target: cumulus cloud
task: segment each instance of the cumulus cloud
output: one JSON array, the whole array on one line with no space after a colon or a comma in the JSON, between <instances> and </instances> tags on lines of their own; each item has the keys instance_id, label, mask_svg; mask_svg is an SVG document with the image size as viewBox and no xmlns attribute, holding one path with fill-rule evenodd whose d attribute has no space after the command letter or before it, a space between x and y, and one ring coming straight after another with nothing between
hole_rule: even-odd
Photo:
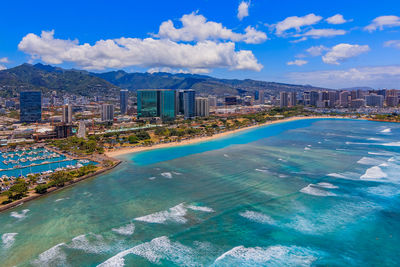
<instances>
[{"instance_id":1,"label":"cumulus cloud","mask_svg":"<svg viewBox=\"0 0 400 267\"><path fill-rule=\"evenodd\" d=\"M312 13L305 16L301 17L296 16L288 17L282 21L278 22L275 26L276 32L277 35L281 35L285 33L285 32L294 28L298 33L302 27L307 26L313 25L321 21L322 19L323 18Z\"/></svg>"},{"instance_id":2,"label":"cumulus cloud","mask_svg":"<svg viewBox=\"0 0 400 267\"><path fill-rule=\"evenodd\" d=\"M339 65L341 61L342 62L350 58L355 57L361 54L369 51L370 49L368 45L354 45L343 43L335 46L330 49L322 58L323 62L329 64L334 64Z\"/></svg>"},{"instance_id":3,"label":"cumulus cloud","mask_svg":"<svg viewBox=\"0 0 400 267\"><path fill-rule=\"evenodd\" d=\"M391 40L384 43L385 48L386 47L391 47L395 48L400 49L400 40Z\"/></svg>"},{"instance_id":4,"label":"cumulus cloud","mask_svg":"<svg viewBox=\"0 0 400 267\"><path fill-rule=\"evenodd\" d=\"M9 59L6 57L2 57L4 58L0 58L0 63L9 63Z\"/></svg>"},{"instance_id":5,"label":"cumulus cloud","mask_svg":"<svg viewBox=\"0 0 400 267\"><path fill-rule=\"evenodd\" d=\"M246 17L249 16L249 12L248 11L250 3L250 0L249 2L243 1L239 4L238 9L238 11L237 16L239 20L244 20L242 19Z\"/></svg>"},{"instance_id":6,"label":"cumulus cloud","mask_svg":"<svg viewBox=\"0 0 400 267\"><path fill-rule=\"evenodd\" d=\"M370 32L378 30L376 29L382 30L385 28L395 27L400 26L400 17L392 15L388 16L381 16L374 19L371 24L365 27L364 30L368 31Z\"/></svg>"},{"instance_id":7,"label":"cumulus cloud","mask_svg":"<svg viewBox=\"0 0 400 267\"><path fill-rule=\"evenodd\" d=\"M356 86L363 86L395 88L400 84L400 66L393 65L395 66L384 66L362 67L354 68L343 70L331 70L307 72L293 72L288 74L287 77L290 82L302 84L314 84L312 85L333 88L340 88Z\"/></svg>"},{"instance_id":8,"label":"cumulus cloud","mask_svg":"<svg viewBox=\"0 0 400 267\"><path fill-rule=\"evenodd\" d=\"M339 14L337 14L333 16L326 19L326 20L329 24L340 25L338 24L343 24L347 22L348 22L348 21L344 19L343 15Z\"/></svg>"},{"instance_id":9,"label":"cumulus cloud","mask_svg":"<svg viewBox=\"0 0 400 267\"><path fill-rule=\"evenodd\" d=\"M157 37L169 39L175 41L187 41L185 42L193 41L216 40L229 40L235 42L240 42L242 41L249 44L258 44L267 40L267 36L264 32L256 30L254 27L248 26L243 34L233 32L232 30L225 27L220 23L209 21L203 16L193 12L192 14L183 15L180 20L182 24L182 28L176 28L171 20L166 21L161 24Z\"/></svg>"},{"instance_id":10,"label":"cumulus cloud","mask_svg":"<svg viewBox=\"0 0 400 267\"><path fill-rule=\"evenodd\" d=\"M322 45L319 46L313 46L307 49L306 51L312 56L321 56L323 52L327 51L330 49Z\"/></svg>"},{"instance_id":11,"label":"cumulus cloud","mask_svg":"<svg viewBox=\"0 0 400 267\"><path fill-rule=\"evenodd\" d=\"M0 65L0 71L3 70L7 69L6 66L5 66L1 64Z\"/></svg>"},{"instance_id":12,"label":"cumulus cloud","mask_svg":"<svg viewBox=\"0 0 400 267\"><path fill-rule=\"evenodd\" d=\"M43 31L40 36L32 33L25 36L18 45L19 50L31 55L32 59L40 59L45 62L51 64L60 64L64 62L72 62L83 68L101 70L107 68L122 68L130 66L140 66L150 68L161 68L166 67L174 69L199 70L206 71L211 68L226 68L234 70L251 70L260 71L263 66L257 62L257 60L252 52L247 50L235 51L235 43L231 42L220 43L208 40L199 42L195 44L178 43L167 39L160 39L148 38L144 39L134 38L126 38L99 40L93 45L87 43L79 44L78 40L66 40L54 38L54 30L52 31Z\"/></svg>"},{"instance_id":13,"label":"cumulus cloud","mask_svg":"<svg viewBox=\"0 0 400 267\"><path fill-rule=\"evenodd\" d=\"M308 61L299 59L296 60L287 62L287 65L291 66L290 65L302 66L308 63Z\"/></svg>"}]
</instances>

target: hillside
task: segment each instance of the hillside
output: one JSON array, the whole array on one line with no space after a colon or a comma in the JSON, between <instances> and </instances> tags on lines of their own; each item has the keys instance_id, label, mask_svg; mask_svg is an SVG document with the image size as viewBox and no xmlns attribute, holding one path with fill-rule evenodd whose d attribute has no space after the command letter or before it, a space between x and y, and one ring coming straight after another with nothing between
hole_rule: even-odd
<instances>
[{"instance_id":1,"label":"hillside","mask_svg":"<svg viewBox=\"0 0 400 267\"><path fill-rule=\"evenodd\" d=\"M265 90L271 94L275 94L280 91L300 91L325 89L309 86L295 85L271 82L257 81L248 79L244 80L230 79L219 79L203 75L181 74L159 73L127 73L124 71L112 71L114 72L98 73L92 73L92 75L102 78L122 88L126 88L132 90L153 88L176 89L193 89L200 93L221 95L226 94L236 94L239 92L246 91Z\"/></svg>"},{"instance_id":2,"label":"hillside","mask_svg":"<svg viewBox=\"0 0 400 267\"><path fill-rule=\"evenodd\" d=\"M0 71L0 85L3 89L0 94L3 96L15 96L19 91L27 89L38 89L44 92L54 90L63 93L65 92L82 95L86 95L105 94L113 91L117 92L120 88L102 79L92 75L85 71L75 70L66 70L61 68L53 67L49 65L38 64L34 65L28 64L22 64L22 65L6 70Z\"/></svg>"},{"instance_id":3,"label":"hillside","mask_svg":"<svg viewBox=\"0 0 400 267\"><path fill-rule=\"evenodd\" d=\"M0 96L4 97L17 95L19 91L27 89L39 89L45 92L56 90L61 93L69 93L87 96L100 95L108 95L112 94L117 95L120 88L125 88L133 91L139 89L193 89L202 94L213 94L217 95L236 94L248 91L252 92L256 90L264 90L271 95L276 95L281 91L294 91L301 92L307 90L315 90L324 89L315 87L253 80L221 79L203 75L189 74L152 73L128 73L122 70L102 73L92 73L85 71L72 69L68 70L61 68L48 65L38 64L34 65L28 64L24 64L7 70L0 71L0 85L1 89Z\"/></svg>"}]
</instances>

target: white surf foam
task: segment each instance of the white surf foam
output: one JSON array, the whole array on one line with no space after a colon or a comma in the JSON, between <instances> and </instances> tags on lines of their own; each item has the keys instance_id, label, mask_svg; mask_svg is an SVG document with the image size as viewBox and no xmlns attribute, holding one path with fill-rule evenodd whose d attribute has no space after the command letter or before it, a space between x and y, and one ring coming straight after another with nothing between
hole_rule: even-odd
<instances>
[{"instance_id":1,"label":"white surf foam","mask_svg":"<svg viewBox=\"0 0 400 267\"><path fill-rule=\"evenodd\" d=\"M212 208L204 206L200 206L190 205L186 208L188 208L192 210L206 212L215 212Z\"/></svg>"},{"instance_id":2,"label":"white surf foam","mask_svg":"<svg viewBox=\"0 0 400 267\"><path fill-rule=\"evenodd\" d=\"M278 246L271 246L266 248L256 247L247 248L243 246L238 246L224 253L215 260L214 266L310 266L316 259L317 253L311 250L305 248L294 246L289 246L291 247L276 245Z\"/></svg>"},{"instance_id":3,"label":"white surf foam","mask_svg":"<svg viewBox=\"0 0 400 267\"><path fill-rule=\"evenodd\" d=\"M317 188L316 188L314 184L310 184L300 190L301 193L317 196L336 196L336 194Z\"/></svg>"},{"instance_id":4,"label":"white surf foam","mask_svg":"<svg viewBox=\"0 0 400 267\"><path fill-rule=\"evenodd\" d=\"M185 216L187 212L187 208L185 207L184 203L182 203L178 205L169 209L170 210L162 211L158 212L144 216L136 218L134 219L137 221L141 221L151 223L155 223L164 224L168 222L183 223L187 223L187 219L183 216Z\"/></svg>"},{"instance_id":5,"label":"white surf foam","mask_svg":"<svg viewBox=\"0 0 400 267\"><path fill-rule=\"evenodd\" d=\"M271 225L275 224L275 221L270 217L264 214L258 212L245 210L247 211L239 213L239 215L245 218L258 223L267 224L271 224Z\"/></svg>"},{"instance_id":6,"label":"white surf foam","mask_svg":"<svg viewBox=\"0 0 400 267\"><path fill-rule=\"evenodd\" d=\"M165 177L166 178L171 179L172 178L172 174L169 172L164 172L160 174L162 175L161 176Z\"/></svg>"},{"instance_id":7,"label":"white surf foam","mask_svg":"<svg viewBox=\"0 0 400 267\"><path fill-rule=\"evenodd\" d=\"M389 142L391 143L387 143L381 144L384 146L399 147L400 146L400 142Z\"/></svg>"},{"instance_id":8,"label":"white surf foam","mask_svg":"<svg viewBox=\"0 0 400 267\"><path fill-rule=\"evenodd\" d=\"M385 178L387 177L387 174L384 172L382 170L379 166L375 166L366 170L365 174L360 177L360 179L369 180Z\"/></svg>"},{"instance_id":9,"label":"white surf foam","mask_svg":"<svg viewBox=\"0 0 400 267\"><path fill-rule=\"evenodd\" d=\"M330 183L324 182L319 182L321 183L317 183L316 186L323 188L330 189L336 189L340 187L334 185Z\"/></svg>"},{"instance_id":10,"label":"white surf foam","mask_svg":"<svg viewBox=\"0 0 400 267\"><path fill-rule=\"evenodd\" d=\"M113 231L121 235L126 235L128 236L133 234L135 230L135 225L133 223L129 223L128 225L122 226L118 228L112 228L112 232Z\"/></svg>"},{"instance_id":11,"label":"white surf foam","mask_svg":"<svg viewBox=\"0 0 400 267\"><path fill-rule=\"evenodd\" d=\"M100 235L98 235L91 233L88 234L80 235L76 237L75 236L67 246L68 248L85 251L85 252L90 253L99 254L105 251L108 249L103 237Z\"/></svg>"},{"instance_id":12,"label":"white surf foam","mask_svg":"<svg viewBox=\"0 0 400 267\"><path fill-rule=\"evenodd\" d=\"M161 264L161 260L171 261L174 265L183 266L190 266L195 265L194 258L195 252L192 248L185 246L178 242L172 242L167 236L163 236L154 239L149 242L144 243L136 246L127 250L121 252L99 265L99 267L119 267L124 266L124 257L130 254L133 254L142 257L146 259L150 262L154 264Z\"/></svg>"},{"instance_id":13,"label":"white surf foam","mask_svg":"<svg viewBox=\"0 0 400 267\"><path fill-rule=\"evenodd\" d=\"M231 157L227 154L224 154L225 159L226 158L227 158Z\"/></svg>"},{"instance_id":14,"label":"white surf foam","mask_svg":"<svg viewBox=\"0 0 400 267\"><path fill-rule=\"evenodd\" d=\"M156 177L150 177L147 179L152 180L156 179Z\"/></svg>"},{"instance_id":15,"label":"white surf foam","mask_svg":"<svg viewBox=\"0 0 400 267\"><path fill-rule=\"evenodd\" d=\"M342 174L336 173L332 173L328 174L328 176L338 178L346 179L347 177Z\"/></svg>"},{"instance_id":16,"label":"white surf foam","mask_svg":"<svg viewBox=\"0 0 400 267\"><path fill-rule=\"evenodd\" d=\"M7 249L8 248L9 248L14 244L15 240L15 238L18 233L5 233L1 236L3 247Z\"/></svg>"},{"instance_id":17,"label":"white surf foam","mask_svg":"<svg viewBox=\"0 0 400 267\"><path fill-rule=\"evenodd\" d=\"M305 151L310 150L312 149L309 147L305 147L304 150L307 150Z\"/></svg>"},{"instance_id":18,"label":"white surf foam","mask_svg":"<svg viewBox=\"0 0 400 267\"><path fill-rule=\"evenodd\" d=\"M394 153L386 152L369 152L367 153L371 155L386 156L392 156L393 154Z\"/></svg>"},{"instance_id":19,"label":"white surf foam","mask_svg":"<svg viewBox=\"0 0 400 267\"><path fill-rule=\"evenodd\" d=\"M173 171L172 173L176 175L182 175L182 173L177 172Z\"/></svg>"},{"instance_id":20,"label":"white surf foam","mask_svg":"<svg viewBox=\"0 0 400 267\"><path fill-rule=\"evenodd\" d=\"M258 168L254 170L256 170L256 171L264 173L268 173L269 171L267 169L263 169L259 168L261 169Z\"/></svg>"},{"instance_id":21,"label":"white surf foam","mask_svg":"<svg viewBox=\"0 0 400 267\"><path fill-rule=\"evenodd\" d=\"M367 165L378 165L383 163L383 161L381 160L368 157L364 157L362 158L358 161L357 162L358 164Z\"/></svg>"},{"instance_id":22,"label":"white surf foam","mask_svg":"<svg viewBox=\"0 0 400 267\"><path fill-rule=\"evenodd\" d=\"M65 247L65 243L60 243L47 250L39 255L37 259L32 262L34 265L42 267L43 266L65 266L66 260L66 255L62 248L64 245Z\"/></svg>"},{"instance_id":23,"label":"white surf foam","mask_svg":"<svg viewBox=\"0 0 400 267\"><path fill-rule=\"evenodd\" d=\"M18 219L22 219L26 217L26 214L30 211L29 209L25 209L20 212L21 213L15 212L11 212L10 216Z\"/></svg>"},{"instance_id":24,"label":"white surf foam","mask_svg":"<svg viewBox=\"0 0 400 267\"><path fill-rule=\"evenodd\" d=\"M380 131L382 133L390 133L391 132L391 128L386 128Z\"/></svg>"}]
</instances>

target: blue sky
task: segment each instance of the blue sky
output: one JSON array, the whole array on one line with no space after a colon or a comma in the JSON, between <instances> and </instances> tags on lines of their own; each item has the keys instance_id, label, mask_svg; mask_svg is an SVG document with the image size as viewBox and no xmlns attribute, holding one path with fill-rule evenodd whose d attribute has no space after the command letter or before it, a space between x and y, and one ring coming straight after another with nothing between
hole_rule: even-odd
<instances>
[{"instance_id":1,"label":"blue sky","mask_svg":"<svg viewBox=\"0 0 400 267\"><path fill-rule=\"evenodd\" d=\"M400 2L392 0L372 1L273 1L267 0L237 1L194 0L186 1L122 1L40 1L7 1L2 4L2 19L3 25L0 29L0 68L10 68L25 62L38 62L70 68L80 68L98 72L117 69L123 69L130 72L159 71L200 73L223 78L256 79L270 81L306 84L336 88L358 86L370 86L378 88L400 88Z\"/></svg>"}]
</instances>

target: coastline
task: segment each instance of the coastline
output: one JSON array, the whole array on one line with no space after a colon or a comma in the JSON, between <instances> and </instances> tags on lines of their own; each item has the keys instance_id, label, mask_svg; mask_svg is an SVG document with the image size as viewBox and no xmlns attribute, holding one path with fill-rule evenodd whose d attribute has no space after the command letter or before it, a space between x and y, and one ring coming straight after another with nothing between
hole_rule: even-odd
<instances>
[{"instance_id":1,"label":"coastline","mask_svg":"<svg viewBox=\"0 0 400 267\"><path fill-rule=\"evenodd\" d=\"M179 146L183 146L203 142L213 140L243 131L251 129L275 124L308 119L346 119L349 117L341 116L305 116L303 117L299 116L292 117L271 121L264 123L250 126L228 131L223 132L215 134L211 136L196 137L178 142L163 143L154 145L122 148L105 152L105 155L112 158L128 154L130 154L157 149L174 147Z\"/></svg>"},{"instance_id":2,"label":"coastline","mask_svg":"<svg viewBox=\"0 0 400 267\"><path fill-rule=\"evenodd\" d=\"M93 173L88 174L84 176L77 178L71 181L66 183L63 187L53 187L49 188L47 192L43 194L39 194L34 192L31 194L23 198L7 204L0 206L0 212L4 212L5 211L16 207L28 202L48 195L55 192L60 191L64 189L72 186L79 182L80 182L104 173L109 171L118 166L122 161L115 159L113 159L114 164L111 166L107 167L103 167Z\"/></svg>"},{"instance_id":3,"label":"coastline","mask_svg":"<svg viewBox=\"0 0 400 267\"><path fill-rule=\"evenodd\" d=\"M8 204L1 206L0 204L0 213L19 206L30 201L43 197L55 192L60 191L76 184L81 181L91 178L109 171L118 166L122 161L115 157L127 154L136 153L144 151L187 145L208 141L216 139L240 132L260 127L299 120L314 119L348 119L348 117L342 116L304 116L306 117L297 116L283 119L280 119L260 124L223 132L215 134L211 136L197 137L177 142L164 143L160 144L142 147L131 147L119 149L111 151L107 151L103 154L113 161L113 165L108 167L103 166L95 172L75 179L67 183L62 187L55 187L49 188L47 192L43 194L39 194L34 192L26 197ZM57 153L61 153L58 150Z\"/></svg>"}]
</instances>

